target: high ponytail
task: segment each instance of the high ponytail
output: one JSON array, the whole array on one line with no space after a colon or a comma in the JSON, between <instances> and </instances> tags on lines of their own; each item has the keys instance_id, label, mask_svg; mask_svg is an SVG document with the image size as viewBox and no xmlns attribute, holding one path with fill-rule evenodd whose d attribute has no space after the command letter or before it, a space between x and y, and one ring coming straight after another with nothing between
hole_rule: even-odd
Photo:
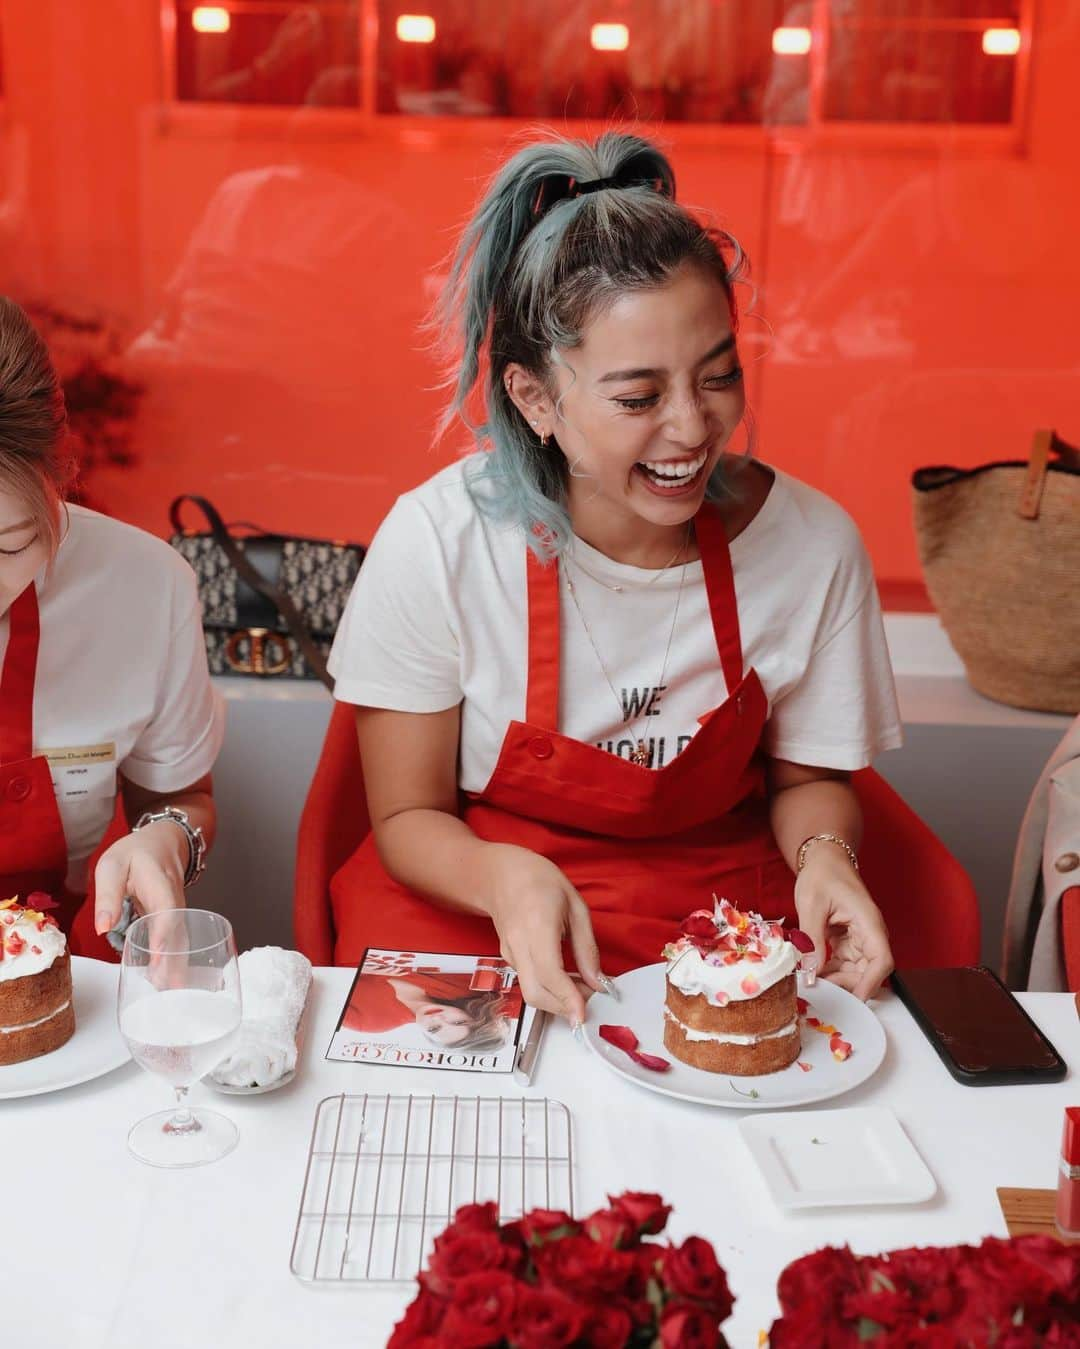
<instances>
[{"instance_id":1,"label":"high ponytail","mask_svg":"<svg viewBox=\"0 0 1080 1349\"><path fill-rule=\"evenodd\" d=\"M670 164L656 145L635 135L607 131L593 143L556 137L526 145L497 172L461 237L436 314L444 339L458 358L452 398L443 419L442 430L458 415L469 425L465 409L486 365L485 421L470 427L479 445L491 451L469 484L478 506L499 519L519 522L531 547L545 558L561 553L572 533L565 503L566 462L558 446L543 446L511 400L503 382L507 366L517 364L547 381L558 350L574 348L593 309L625 291L662 285L681 264L692 259L715 274L723 284L736 322L733 287L744 266L743 252L732 236L709 230L675 202L675 178ZM718 466L710 480L708 495L724 494L723 470ZM475 491L482 479L488 490Z\"/></svg>"}]
</instances>

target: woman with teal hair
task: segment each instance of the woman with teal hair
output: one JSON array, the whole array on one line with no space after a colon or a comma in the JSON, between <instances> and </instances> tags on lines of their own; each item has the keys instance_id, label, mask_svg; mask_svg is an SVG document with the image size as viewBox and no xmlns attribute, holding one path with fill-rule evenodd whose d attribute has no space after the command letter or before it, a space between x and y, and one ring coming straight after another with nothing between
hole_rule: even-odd
<instances>
[{"instance_id":1,"label":"woman with teal hair","mask_svg":"<svg viewBox=\"0 0 1080 1349\"><path fill-rule=\"evenodd\" d=\"M848 776L901 738L872 571L854 524L828 497L731 447L746 413L734 291L745 261L738 245L676 203L673 169L655 145L631 134L607 133L592 143L553 138L525 146L497 172L460 242L440 314L459 351L451 418L484 392L476 451L400 497L375 537L336 640L331 663L339 699L355 706L372 833L332 885L339 961L356 962L366 946L502 954L516 969L529 1002L582 1019L582 986L603 989L609 975L656 960L686 914L722 896L740 908L795 922L813 938L822 973L867 998L892 968L886 927L856 868L862 817Z\"/></svg>"}]
</instances>

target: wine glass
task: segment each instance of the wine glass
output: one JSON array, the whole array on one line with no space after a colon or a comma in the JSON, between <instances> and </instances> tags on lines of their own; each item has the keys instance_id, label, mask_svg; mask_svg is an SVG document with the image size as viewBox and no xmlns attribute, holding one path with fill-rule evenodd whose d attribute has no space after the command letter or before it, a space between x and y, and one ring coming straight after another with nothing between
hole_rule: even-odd
<instances>
[{"instance_id":1,"label":"wine glass","mask_svg":"<svg viewBox=\"0 0 1080 1349\"><path fill-rule=\"evenodd\" d=\"M164 1077L176 1091L175 1109L146 1116L130 1130L127 1146L142 1161L161 1167L192 1167L217 1160L234 1149L239 1131L232 1121L214 1111L189 1108L186 1097L190 1087L223 1059L241 1023L242 1008L239 972L233 930L227 918L207 910L177 909L144 915L131 924L125 938L118 989L118 1019L120 1031L137 1063L148 1071Z\"/></svg>"}]
</instances>

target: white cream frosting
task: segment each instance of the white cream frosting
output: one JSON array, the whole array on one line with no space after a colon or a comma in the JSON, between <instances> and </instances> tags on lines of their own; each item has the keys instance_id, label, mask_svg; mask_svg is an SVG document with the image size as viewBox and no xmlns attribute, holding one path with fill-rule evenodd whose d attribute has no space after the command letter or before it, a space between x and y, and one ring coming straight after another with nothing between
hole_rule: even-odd
<instances>
[{"instance_id":1,"label":"white cream frosting","mask_svg":"<svg viewBox=\"0 0 1080 1349\"><path fill-rule=\"evenodd\" d=\"M46 1016L30 1022L9 1026L0 1026L0 1034L12 1034L25 1031L44 1024L60 1014L70 1006L70 1000L66 1000L57 1008Z\"/></svg>"},{"instance_id":2,"label":"white cream frosting","mask_svg":"<svg viewBox=\"0 0 1080 1349\"><path fill-rule=\"evenodd\" d=\"M682 1030L687 1040L693 1042L710 1042L748 1046L775 1039L788 1037L798 1032L798 1021L797 1017L778 1031L757 1035L742 1035L730 1033L718 1033L699 1030L687 1026L665 1007L664 1012L665 1018L671 1021Z\"/></svg>"},{"instance_id":3,"label":"white cream frosting","mask_svg":"<svg viewBox=\"0 0 1080 1349\"><path fill-rule=\"evenodd\" d=\"M44 919L40 913L17 906L0 909L0 982L35 975L50 967L66 948L66 938L61 929L50 919Z\"/></svg>"},{"instance_id":4,"label":"white cream frosting","mask_svg":"<svg viewBox=\"0 0 1080 1349\"><path fill-rule=\"evenodd\" d=\"M755 914L742 915L725 903L717 902L713 917L719 939L751 944L756 959L740 958L725 965L723 957L731 953L721 948L704 953L685 936L664 951L668 961L666 974L670 983L686 996L702 995L717 1006L754 998L792 973L797 967L799 956L792 944L784 937L779 923L768 923Z\"/></svg>"}]
</instances>

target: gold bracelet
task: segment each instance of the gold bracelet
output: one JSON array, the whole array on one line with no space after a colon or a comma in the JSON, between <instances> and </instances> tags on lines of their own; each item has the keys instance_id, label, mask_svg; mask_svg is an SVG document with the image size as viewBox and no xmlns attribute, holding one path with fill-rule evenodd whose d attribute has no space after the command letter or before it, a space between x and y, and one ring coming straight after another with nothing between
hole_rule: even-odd
<instances>
[{"instance_id":1,"label":"gold bracelet","mask_svg":"<svg viewBox=\"0 0 1080 1349\"><path fill-rule=\"evenodd\" d=\"M859 873L859 865L855 851L848 842L838 835L831 833L821 833L809 837L803 841L798 850L797 857L796 873L801 872L805 865L807 849L816 842L830 842L840 847L847 855L855 871Z\"/></svg>"}]
</instances>

